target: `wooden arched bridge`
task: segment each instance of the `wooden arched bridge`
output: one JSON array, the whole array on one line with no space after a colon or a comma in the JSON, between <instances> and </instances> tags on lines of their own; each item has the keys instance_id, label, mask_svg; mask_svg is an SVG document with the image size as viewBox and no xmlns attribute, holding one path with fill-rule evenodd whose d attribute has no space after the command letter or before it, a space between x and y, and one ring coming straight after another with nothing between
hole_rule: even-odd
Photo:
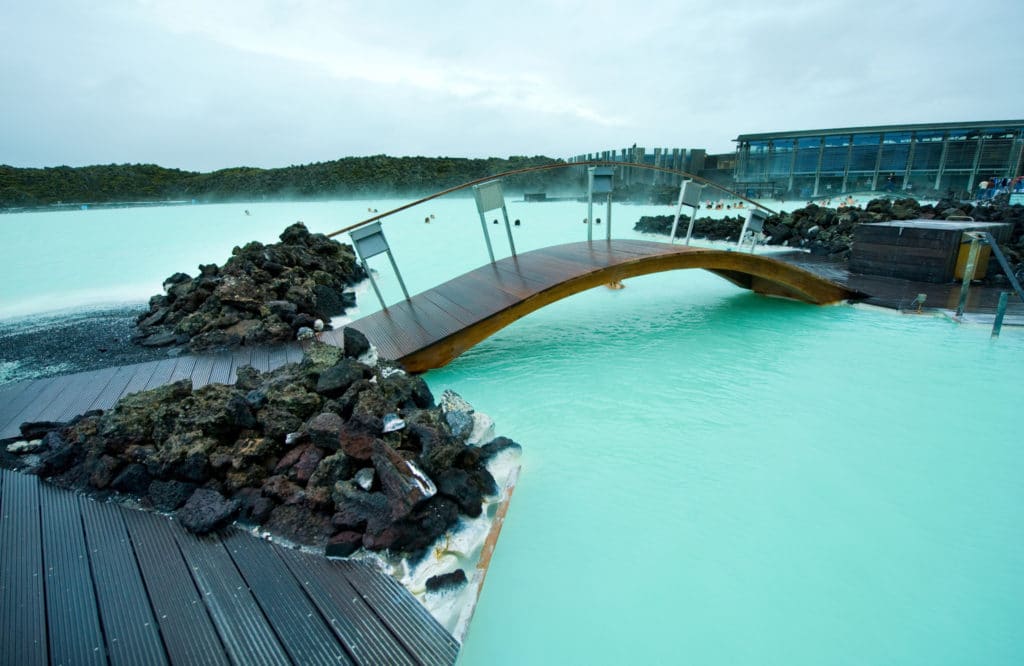
<instances>
[{"instance_id":1,"label":"wooden arched bridge","mask_svg":"<svg viewBox=\"0 0 1024 666\"><path fill-rule=\"evenodd\" d=\"M373 343L382 357L399 361L410 371L417 373L444 366L466 350L529 313L581 291L631 277L670 270L694 268L706 269L738 285L762 294L787 297L815 304L829 304L863 295L786 262L755 254L636 240L600 240L557 245L509 257L485 265L350 324Z\"/></svg>"},{"instance_id":2,"label":"wooden arched bridge","mask_svg":"<svg viewBox=\"0 0 1024 666\"><path fill-rule=\"evenodd\" d=\"M516 255L511 230L507 231L513 256L492 262L349 324L373 342L382 357L401 362L409 371L418 373L443 366L474 345L531 312L581 291L635 276L677 269L698 268L709 270L739 286L763 294L791 298L814 304L826 304L866 296L784 261L745 252L708 249L639 240L612 240L609 215L606 240L590 240L592 228L587 217L588 241L547 247ZM459 185L431 195L328 234L334 236L369 226L388 216L439 197L474 186L484 186L506 176L558 168L622 166L614 162L592 161L567 164L550 164L525 168ZM627 166L669 173L722 190L758 209L772 212L757 202L721 186L688 173L657 166L631 164ZM491 253L491 242L478 195L483 232ZM491 208L504 207L502 202L490 204ZM680 209L685 200L681 184Z\"/></svg>"}]
</instances>

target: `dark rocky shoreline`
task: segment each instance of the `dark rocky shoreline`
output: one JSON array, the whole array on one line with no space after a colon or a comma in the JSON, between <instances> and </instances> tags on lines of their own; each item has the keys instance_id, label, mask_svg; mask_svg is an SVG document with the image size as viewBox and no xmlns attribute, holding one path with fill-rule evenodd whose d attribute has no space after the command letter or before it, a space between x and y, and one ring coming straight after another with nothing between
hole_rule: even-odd
<instances>
[{"instance_id":1,"label":"dark rocky shoreline","mask_svg":"<svg viewBox=\"0 0 1024 666\"><path fill-rule=\"evenodd\" d=\"M323 548L328 555L346 556L359 548L417 556L463 517L479 517L484 500L500 492L486 465L491 456L519 445L500 437L481 446L469 443L474 421L471 407L455 397L438 406L425 382L390 364L367 365L357 360L369 347L354 330L346 339L346 350L314 343L302 363L288 365L267 374L243 367L234 386L215 384L193 390L188 380L127 396L109 411L83 414L67 423L24 423L19 441L0 450L0 462L102 499L118 495L155 510L174 511L183 525L201 534L237 519L296 543Z\"/></svg>"},{"instance_id":2,"label":"dark rocky shoreline","mask_svg":"<svg viewBox=\"0 0 1024 666\"><path fill-rule=\"evenodd\" d=\"M771 216L765 221L764 230L767 245L781 245L809 250L813 254L826 255L839 261L847 260L853 241L853 230L858 224L893 220L932 219L942 220L953 217L969 216L978 221L1005 222L1013 225L1010 242L1002 248L1011 264L1019 271L1024 265L1024 206L1008 206L1008 196L1003 194L990 204L979 205L949 200L940 201L933 205L920 205L915 199L876 199L869 202L865 208L848 207L830 208L812 204L789 213ZM694 227L694 237L723 241L736 241L746 215L742 213L736 216L717 219L697 217ZM673 216L644 216L633 227L637 231L667 235L671 232ZM689 218L681 215L676 234L677 238L685 237Z\"/></svg>"},{"instance_id":3,"label":"dark rocky shoreline","mask_svg":"<svg viewBox=\"0 0 1024 666\"><path fill-rule=\"evenodd\" d=\"M329 326L326 322L355 304L355 294L348 288L367 277L351 246L337 242L320 233L310 233L301 221L282 231L279 243L265 244L254 241L233 249L231 256L222 267L215 264L199 265L199 274L194 277L180 272L170 276L163 282L164 294L154 295L149 301L149 309L137 317L138 330L131 340L145 347L185 346L194 352L218 348L286 342Z\"/></svg>"}]
</instances>

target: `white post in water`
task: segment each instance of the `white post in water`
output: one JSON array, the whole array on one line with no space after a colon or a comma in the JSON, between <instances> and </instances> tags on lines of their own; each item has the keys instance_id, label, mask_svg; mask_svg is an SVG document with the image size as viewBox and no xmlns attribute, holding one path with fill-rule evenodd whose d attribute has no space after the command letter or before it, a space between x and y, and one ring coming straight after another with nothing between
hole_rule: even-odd
<instances>
[{"instance_id":1,"label":"white post in water","mask_svg":"<svg viewBox=\"0 0 1024 666\"><path fill-rule=\"evenodd\" d=\"M760 209L752 208L747 211L747 216L737 241L737 249L741 248L745 236L748 231L755 233L760 233L763 231L764 223L768 216L767 212ZM756 241L752 239L751 252L753 253Z\"/></svg>"}]
</instances>

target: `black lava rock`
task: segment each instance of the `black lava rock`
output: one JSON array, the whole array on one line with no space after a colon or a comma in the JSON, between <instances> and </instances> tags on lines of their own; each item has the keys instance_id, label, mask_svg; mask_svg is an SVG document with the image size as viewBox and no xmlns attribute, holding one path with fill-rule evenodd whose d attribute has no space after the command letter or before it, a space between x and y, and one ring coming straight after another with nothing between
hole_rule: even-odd
<instances>
[{"instance_id":1,"label":"black lava rock","mask_svg":"<svg viewBox=\"0 0 1024 666\"><path fill-rule=\"evenodd\" d=\"M236 500L228 500L215 490L200 488L195 491L182 508L176 512L176 517L185 528L197 534L206 534L226 525L240 509L240 503Z\"/></svg>"},{"instance_id":2,"label":"black lava rock","mask_svg":"<svg viewBox=\"0 0 1024 666\"><path fill-rule=\"evenodd\" d=\"M459 589L467 584L467 578L464 570L460 568L448 573L434 576L427 579L425 584L427 592L434 592Z\"/></svg>"}]
</instances>

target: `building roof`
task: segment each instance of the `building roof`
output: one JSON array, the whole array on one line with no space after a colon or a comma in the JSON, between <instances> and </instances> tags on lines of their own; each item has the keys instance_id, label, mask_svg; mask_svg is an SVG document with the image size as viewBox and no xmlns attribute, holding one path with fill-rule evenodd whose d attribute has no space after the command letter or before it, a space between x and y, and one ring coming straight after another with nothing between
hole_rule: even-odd
<instances>
[{"instance_id":1,"label":"building roof","mask_svg":"<svg viewBox=\"0 0 1024 666\"><path fill-rule=\"evenodd\" d=\"M1024 119L1011 120L970 121L943 123L933 123L853 127L758 133L739 135L734 141L738 142L785 138L796 138L838 134L852 134L909 131L933 130L968 129L995 129L1009 127L1019 127L1024 128Z\"/></svg>"}]
</instances>

